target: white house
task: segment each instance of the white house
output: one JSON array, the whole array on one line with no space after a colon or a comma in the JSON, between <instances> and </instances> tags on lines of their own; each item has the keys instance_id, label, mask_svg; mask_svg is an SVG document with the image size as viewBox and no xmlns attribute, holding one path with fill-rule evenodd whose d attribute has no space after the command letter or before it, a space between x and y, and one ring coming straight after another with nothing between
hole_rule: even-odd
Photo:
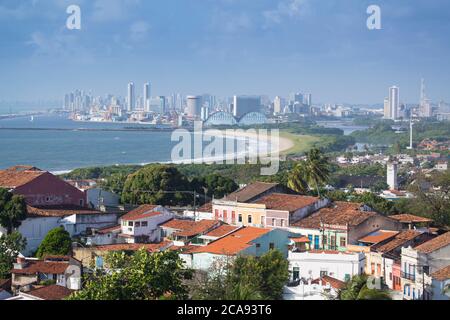
<instances>
[{"instance_id":1,"label":"white house","mask_svg":"<svg viewBox=\"0 0 450 320\"><path fill-rule=\"evenodd\" d=\"M143 205L138 208L128 213L120 218L119 221L121 228L121 232L118 236L126 243L142 243L161 242L161 232L159 226L160 225L174 218L174 215L171 211L161 206L151 205Z\"/></svg>"},{"instance_id":2,"label":"white house","mask_svg":"<svg viewBox=\"0 0 450 320\"><path fill-rule=\"evenodd\" d=\"M289 268L291 275L291 280L294 281L302 279L308 280L312 280L327 276L334 278L341 281L349 281L352 277L364 273L365 265L365 257L364 253L358 252L350 252L328 251L313 250L311 251L301 252L289 251L288 258L289 264Z\"/></svg>"},{"instance_id":3,"label":"white house","mask_svg":"<svg viewBox=\"0 0 450 320\"><path fill-rule=\"evenodd\" d=\"M341 281L328 276L324 276L320 278L315 280L308 279L308 281L301 280L297 282L284 287L283 294L283 300L326 300L333 299L337 297L339 291L345 287L345 283Z\"/></svg>"},{"instance_id":4,"label":"white house","mask_svg":"<svg viewBox=\"0 0 450 320\"><path fill-rule=\"evenodd\" d=\"M430 300L434 299L432 292L432 281L429 275L437 272L443 268L447 267L450 263L450 231L414 248L410 247L402 248L401 255L401 281L403 292L403 298L406 300L412 300L423 299Z\"/></svg>"},{"instance_id":5,"label":"white house","mask_svg":"<svg viewBox=\"0 0 450 320\"><path fill-rule=\"evenodd\" d=\"M450 265L437 271L431 274L431 278L432 298L434 300L450 300Z\"/></svg>"}]
</instances>

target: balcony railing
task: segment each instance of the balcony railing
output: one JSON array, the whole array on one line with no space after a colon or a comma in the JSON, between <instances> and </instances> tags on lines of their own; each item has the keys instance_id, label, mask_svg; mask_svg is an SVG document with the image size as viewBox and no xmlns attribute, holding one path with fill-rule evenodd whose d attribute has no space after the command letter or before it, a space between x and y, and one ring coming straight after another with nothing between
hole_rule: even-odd
<instances>
[{"instance_id":1,"label":"balcony railing","mask_svg":"<svg viewBox=\"0 0 450 320\"><path fill-rule=\"evenodd\" d=\"M413 281L415 281L415 274L411 274L403 272L401 272L401 277L408 280Z\"/></svg>"}]
</instances>

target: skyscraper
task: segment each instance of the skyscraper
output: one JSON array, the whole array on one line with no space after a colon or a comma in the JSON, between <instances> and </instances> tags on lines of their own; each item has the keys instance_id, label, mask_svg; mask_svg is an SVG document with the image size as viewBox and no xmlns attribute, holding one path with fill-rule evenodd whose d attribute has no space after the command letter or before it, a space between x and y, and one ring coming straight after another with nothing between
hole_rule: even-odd
<instances>
[{"instance_id":1,"label":"skyscraper","mask_svg":"<svg viewBox=\"0 0 450 320\"><path fill-rule=\"evenodd\" d=\"M134 110L135 106L135 86L133 82L130 82L128 85L127 98L127 111L131 112L132 111Z\"/></svg>"},{"instance_id":2,"label":"skyscraper","mask_svg":"<svg viewBox=\"0 0 450 320\"><path fill-rule=\"evenodd\" d=\"M419 111L419 116L425 118L427 118L432 117L433 113L432 110L431 101L427 98L425 88L425 81L422 77L421 82L421 93Z\"/></svg>"},{"instance_id":3,"label":"skyscraper","mask_svg":"<svg viewBox=\"0 0 450 320\"><path fill-rule=\"evenodd\" d=\"M233 103L233 115L236 117L240 117L248 113L253 112L259 112L261 108L261 97L257 96L234 96Z\"/></svg>"},{"instance_id":4,"label":"skyscraper","mask_svg":"<svg viewBox=\"0 0 450 320\"><path fill-rule=\"evenodd\" d=\"M282 101L280 97L278 95L276 98L275 96L274 103L274 113L276 114L280 114L282 111Z\"/></svg>"},{"instance_id":5,"label":"skyscraper","mask_svg":"<svg viewBox=\"0 0 450 320\"><path fill-rule=\"evenodd\" d=\"M149 83L145 83L144 85L143 102L143 107L145 111L149 111L150 105L150 85Z\"/></svg>"},{"instance_id":6,"label":"skyscraper","mask_svg":"<svg viewBox=\"0 0 450 320\"><path fill-rule=\"evenodd\" d=\"M397 120L398 116L399 109L400 105L399 88L396 86L392 86L389 90L389 100L391 117L389 117L393 120Z\"/></svg>"},{"instance_id":7,"label":"skyscraper","mask_svg":"<svg viewBox=\"0 0 450 320\"><path fill-rule=\"evenodd\" d=\"M202 97L200 96L187 96L187 115L190 117L196 117L200 116L201 112L202 104Z\"/></svg>"}]
</instances>

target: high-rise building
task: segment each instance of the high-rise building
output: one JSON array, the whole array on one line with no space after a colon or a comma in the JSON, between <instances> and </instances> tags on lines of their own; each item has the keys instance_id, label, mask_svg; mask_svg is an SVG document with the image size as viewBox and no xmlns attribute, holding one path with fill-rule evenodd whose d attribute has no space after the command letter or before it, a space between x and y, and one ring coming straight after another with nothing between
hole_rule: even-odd
<instances>
[{"instance_id":1,"label":"high-rise building","mask_svg":"<svg viewBox=\"0 0 450 320\"><path fill-rule=\"evenodd\" d=\"M187 107L187 115L190 117L197 117L201 115L202 101L202 97L200 96L187 96L187 103L186 101Z\"/></svg>"},{"instance_id":2,"label":"high-rise building","mask_svg":"<svg viewBox=\"0 0 450 320\"><path fill-rule=\"evenodd\" d=\"M423 118L428 118L433 116L431 101L427 98L426 93L425 85L425 81L422 77L421 82L421 88L420 99L419 112L419 116Z\"/></svg>"},{"instance_id":3,"label":"high-rise building","mask_svg":"<svg viewBox=\"0 0 450 320\"><path fill-rule=\"evenodd\" d=\"M201 119L202 121L206 121L209 117L209 112L210 108L206 106L203 106L201 109Z\"/></svg>"},{"instance_id":4,"label":"high-rise building","mask_svg":"<svg viewBox=\"0 0 450 320\"><path fill-rule=\"evenodd\" d=\"M236 117L240 117L248 113L253 112L259 112L261 109L261 97L257 96L234 96L233 101L233 115Z\"/></svg>"},{"instance_id":5,"label":"high-rise building","mask_svg":"<svg viewBox=\"0 0 450 320\"><path fill-rule=\"evenodd\" d=\"M151 90L149 82L144 84L143 101L143 107L145 111L149 111L150 105L150 94L151 96L150 90Z\"/></svg>"},{"instance_id":6,"label":"high-rise building","mask_svg":"<svg viewBox=\"0 0 450 320\"><path fill-rule=\"evenodd\" d=\"M310 107L312 106L312 94L307 94L305 95L304 96L304 104L305 104Z\"/></svg>"},{"instance_id":7,"label":"high-rise building","mask_svg":"<svg viewBox=\"0 0 450 320\"><path fill-rule=\"evenodd\" d=\"M276 96L274 100L274 114L280 114L282 111L282 101L281 97L277 96Z\"/></svg>"},{"instance_id":8,"label":"high-rise building","mask_svg":"<svg viewBox=\"0 0 450 320\"><path fill-rule=\"evenodd\" d=\"M395 120L399 119L398 118L398 114L400 105L399 88L396 86L392 86L389 90L389 100L391 116L390 119Z\"/></svg>"},{"instance_id":9,"label":"high-rise building","mask_svg":"<svg viewBox=\"0 0 450 320\"><path fill-rule=\"evenodd\" d=\"M131 112L132 111L135 109L135 86L133 82L130 82L128 85L127 98L127 111Z\"/></svg>"}]
</instances>

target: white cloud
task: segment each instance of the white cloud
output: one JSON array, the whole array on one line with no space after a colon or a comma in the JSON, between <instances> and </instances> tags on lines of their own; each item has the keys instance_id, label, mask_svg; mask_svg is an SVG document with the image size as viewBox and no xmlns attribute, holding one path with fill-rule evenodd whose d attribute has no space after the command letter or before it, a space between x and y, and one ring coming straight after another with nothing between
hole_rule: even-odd
<instances>
[{"instance_id":1,"label":"white cloud","mask_svg":"<svg viewBox=\"0 0 450 320\"><path fill-rule=\"evenodd\" d=\"M274 24L281 24L284 20L302 17L305 13L307 8L307 0L281 0L278 4L276 9L264 11L263 16L267 23Z\"/></svg>"}]
</instances>

